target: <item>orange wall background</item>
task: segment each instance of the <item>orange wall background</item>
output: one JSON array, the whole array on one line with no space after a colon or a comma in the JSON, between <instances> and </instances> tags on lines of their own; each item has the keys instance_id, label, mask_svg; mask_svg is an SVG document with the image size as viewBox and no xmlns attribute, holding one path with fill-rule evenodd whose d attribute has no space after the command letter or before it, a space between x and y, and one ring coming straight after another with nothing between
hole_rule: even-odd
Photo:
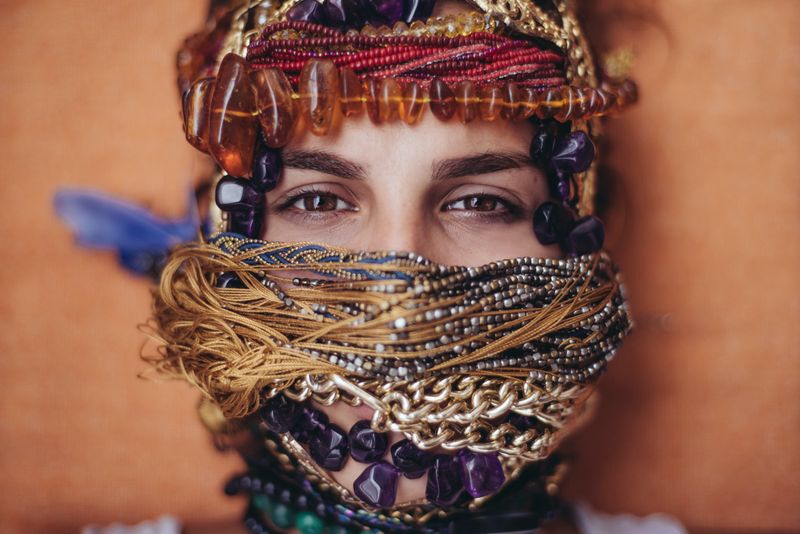
<instances>
[{"instance_id":1,"label":"orange wall background","mask_svg":"<svg viewBox=\"0 0 800 534\"><path fill-rule=\"evenodd\" d=\"M609 245L625 272L638 327L603 380L598 415L569 445L577 455L567 493L610 512L670 512L695 529L800 531L800 298L800 112L800 3L795 0L608 0L591 4L610 45L629 43L638 57L634 69L644 99L636 109L609 124L609 163L614 172ZM182 37L202 24L203 0L0 1L0 177L0 227L5 235L0 266L0 474L0 532L75 532L85 523L133 522L171 512L193 525L235 518L241 503L221 496L222 483L239 466L235 458L215 453L194 414L195 394L186 386L137 379L146 366L136 357L145 337L134 327L149 315L148 284L119 271L112 257L79 250L51 212L51 196L57 187L68 184L94 187L141 202L166 215L182 214L185 186L202 165L181 135L172 56Z\"/></svg>"}]
</instances>

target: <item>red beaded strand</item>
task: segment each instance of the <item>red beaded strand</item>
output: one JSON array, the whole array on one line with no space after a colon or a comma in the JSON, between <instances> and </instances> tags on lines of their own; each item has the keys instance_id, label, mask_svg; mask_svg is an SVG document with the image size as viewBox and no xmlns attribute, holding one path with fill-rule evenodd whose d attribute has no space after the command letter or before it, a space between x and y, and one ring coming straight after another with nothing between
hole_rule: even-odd
<instances>
[{"instance_id":1,"label":"red beaded strand","mask_svg":"<svg viewBox=\"0 0 800 534\"><path fill-rule=\"evenodd\" d=\"M399 81L414 80L426 89L435 77L449 83L469 79L482 86L500 80L517 82L520 87L542 88L563 86L566 82L564 72L565 58L557 52L541 48L532 41L512 38L483 31L454 37L438 36L344 34L335 29L303 21L286 21L267 26L259 37L250 44L247 55L251 68L256 70L274 68L283 70L292 84L296 86L302 69L308 59L330 59L338 68L351 67L361 80L393 77ZM303 35L295 39L275 37L283 31L292 31Z\"/></svg>"}]
</instances>

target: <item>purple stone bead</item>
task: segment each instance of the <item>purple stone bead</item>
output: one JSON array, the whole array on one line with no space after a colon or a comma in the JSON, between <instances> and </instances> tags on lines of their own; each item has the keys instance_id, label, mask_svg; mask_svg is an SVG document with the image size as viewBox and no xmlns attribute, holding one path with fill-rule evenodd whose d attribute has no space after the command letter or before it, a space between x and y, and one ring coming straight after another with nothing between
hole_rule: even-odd
<instances>
[{"instance_id":1,"label":"purple stone bead","mask_svg":"<svg viewBox=\"0 0 800 534\"><path fill-rule=\"evenodd\" d=\"M245 286L240 279L236 273L232 272L224 272L218 277L217 282L217 287L222 288L245 288Z\"/></svg>"},{"instance_id":2,"label":"purple stone bead","mask_svg":"<svg viewBox=\"0 0 800 534\"><path fill-rule=\"evenodd\" d=\"M222 210L227 212L244 211L252 210L262 205L264 200L263 194L254 188L249 181L244 179L231 177L224 177L217 183L215 198L217 206Z\"/></svg>"},{"instance_id":3,"label":"purple stone bead","mask_svg":"<svg viewBox=\"0 0 800 534\"><path fill-rule=\"evenodd\" d=\"M475 499L498 491L505 481L505 476L500 462L496 453L478 453L462 448L457 455L457 462L460 467L461 479L466 490Z\"/></svg>"},{"instance_id":4,"label":"purple stone bead","mask_svg":"<svg viewBox=\"0 0 800 534\"><path fill-rule=\"evenodd\" d=\"M325 429L329 424L329 418L324 412L308 406L303 406L297 419L295 424L290 431L293 437L299 442L304 444L309 443L313 436L317 433Z\"/></svg>"},{"instance_id":5,"label":"purple stone bead","mask_svg":"<svg viewBox=\"0 0 800 534\"><path fill-rule=\"evenodd\" d=\"M295 21L303 21L317 23L321 22L322 14L322 8L320 3L316 0L302 0L291 8L286 15L287 19Z\"/></svg>"},{"instance_id":6,"label":"purple stone bead","mask_svg":"<svg viewBox=\"0 0 800 534\"><path fill-rule=\"evenodd\" d=\"M582 172L589 168L595 156L595 148L594 144L586 132L580 131L576 131L571 133L559 142L554 151L550 160L550 167L560 175L577 173Z\"/></svg>"},{"instance_id":7,"label":"purple stone bead","mask_svg":"<svg viewBox=\"0 0 800 534\"><path fill-rule=\"evenodd\" d=\"M605 236L604 226L601 220L594 216L586 216L576 220L570 232L565 236L562 245L567 254L580 255L595 252L602 248Z\"/></svg>"},{"instance_id":8,"label":"purple stone bead","mask_svg":"<svg viewBox=\"0 0 800 534\"><path fill-rule=\"evenodd\" d=\"M431 16L435 4L435 0L406 0L403 13L403 20L408 24L415 20L419 20L426 19Z\"/></svg>"},{"instance_id":9,"label":"purple stone bead","mask_svg":"<svg viewBox=\"0 0 800 534\"><path fill-rule=\"evenodd\" d=\"M402 0L370 0L374 10L377 14L386 24L390 26L401 19L403 15L403 4Z\"/></svg>"},{"instance_id":10,"label":"purple stone bead","mask_svg":"<svg viewBox=\"0 0 800 534\"><path fill-rule=\"evenodd\" d=\"M571 210L560 204L548 201L540 204L534 212L533 223L534 233L541 244L546 245L552 244L560 242L569 231L572 225L573 217Z\"/></svg>"},{"instance_id":11,"label":"purple stone bead","mask_svg":"<svg viewBox=\"0 0 800 534\"><path fill-rule=\"evenodd\" d=\"M351 455L356 461L363 463L369 463L378 460L385 454L388 444L388 436L384 433L379 433L372 430L369 420L361 420L354 424L349 431L349 436Z\"/></svg>"},{"instance_id":12,"label":"purple stone bead","mask_svg":"<svg viewBox=\"0 0 800 534\"><path fill-rule=\"evenodd\" d=\"M413 479L421 477L433 463L434 458L432 454L427 451L422 450L415 446L411 440L404 439L394 444L391 448L391 453L394 464L406 478Z\"/></svg>"},{"instance_id":13,"label":"purple stone bead","mask_svg":"<svg viewBox=\"0 0 800 534\"><path fill-rule=\"evenodd\" d=\"M340 471L344 466L348 458L349 448L349 444L347 435L341 428L334 424L329 424L320 431L314 433L311 439L309 449L309 453L318 465L330 471Z\"/></svg>"},{"instance_id":14,"label":"purple stone bead","mask_svg":"<svg viewBox=\"0 0 800 534\"><path fill-rule=\"evenodd\" d=\"M324 17L326 26L338 27L344 25L346 20L346 13L341 0L325 0L322 4L322 13Z\"/></svg>"},{"instance_id":15,"label":"purple stone bead","mask_svg":"<svg viewBox=\"0 0 800 534\"><path fill-rule=\"evenodd\" d=\"M530 149L530 156L532 161L543 169L546 169L556 147L559 143L559 139L567 135L569 127L566 123L562 124L555 121L546 121L541 123L531 142Z\"/></svg>"},{"instance_id":16,"label":"purple stone bead","mask_svg":"<svg viewBox=\"0 0 800 534\"><path fill-rule=\"evenodd\" d=\"M395 502L396 496L398 477L397 469L392 465L384 461L380 461L368 466L355 481L353 488L356 496L374 507L385 508L392 506Z\"/></svg>"},{"instance_id":17,"label":"purple stone bead","mask_svg":"<svg viewBox=\"0 0 800 534\"><path fill-rule=\"evenodd\" d=\"M260 410L260 416L269 429L278 433L282 433L288 431L295 422L300 412L298 404L282 395L278 395L270 399L265 401L266 403Z\"/></svg>"},{"instance_id":18,"label":"purple stone bead","mask_svg":"<svg viewBox=\"0 0 800 534\"><path fill-rule=\"evenodd\" d=\"M230 220L229 231L238 233L251 238L256 238L260 237L263 220L263 213L260 208L241 212L231 212L229 222Z\"/></svg>"},{"instance_id":19,"label":"purple stone bead","mask_svg":"<svg viewBox=\"0 0 800 534\"><path fill-rule=\"evenodd\" d=\"M426 487L426 498L433 503L442 506L449 506L453 504L460 498L464 491L464 487L459 476L459 468L458 464L453 457L446 455L438 455L434 457L432 465L428 471L428 475Z\"/></svg>"},{"instance_id":20,"label":"purple stone bead","mask_svg":"<svg viewBox=\"0 0 800 534\"><path fill-rule=\"evenodd\" d=\"M282 164L279 150L268 147L263 142L259 142L257 146L253 163L251 184L253 188L260 192L268 192L275 188L279 180Z\"/></svg>"}]
</instances>

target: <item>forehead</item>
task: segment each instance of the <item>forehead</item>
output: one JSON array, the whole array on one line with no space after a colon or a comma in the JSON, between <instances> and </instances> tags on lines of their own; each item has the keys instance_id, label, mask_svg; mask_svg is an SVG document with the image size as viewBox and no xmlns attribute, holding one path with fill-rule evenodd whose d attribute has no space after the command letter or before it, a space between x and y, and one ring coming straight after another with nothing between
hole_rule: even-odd
<instances>
[{"instance_id":1,"label":"forehead","mask_svg":"<svg viewBox=\"0 0 800 534\"><path fill-rule=\"evenodd\" d=\"M465 125L454 119L445 123L428 114L416 125L408 125L400 121L375 125L363 114L357 117L350 117L335 125L335 129L324 136L316 136L306 131L298 132L285 149L325 150L356 161L373 162L383 165L413 166L420 163L427 164L436 160L492 151L527 153L535 128L529 121L476 121Z\"/></svg>"}]
</instances>

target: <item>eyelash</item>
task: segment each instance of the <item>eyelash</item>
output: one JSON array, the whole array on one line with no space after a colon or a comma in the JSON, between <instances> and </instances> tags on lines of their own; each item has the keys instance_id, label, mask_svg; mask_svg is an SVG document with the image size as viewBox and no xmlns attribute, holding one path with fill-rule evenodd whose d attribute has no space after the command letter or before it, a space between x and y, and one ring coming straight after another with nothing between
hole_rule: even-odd
<instances>
[{"instance_id":1,"label":"eyelash","mask_svg":"<svg viewBox=\"0 0 800 534\"><path fill-rule=\"evenodd\" d=\"M306 188L298 190L276 206L276 211L281 212L292 211L299 215L306 217L326 217L335 216L344 211L359 211L352 204L346 201L336 194L326 190L311 186ZM315 197L331 198L335 199L336 205L333 210L310 210L295 206L298 202ZM340 204L344 204L349 207L341 207Z\"/></svg>"},{"instance_id":2,"label":"eyelash","mask_svg":"<svg viewBox=\"0 0 800 534\"><path fill-rule=\"evenodd\" d=\"M344 212L359 210L338 195L330 191L311 186L297 191L276 206L276 211L281 212L291 211L300 216L308 218L335 217ZM441 207L442 212L465 212L466 216L487 219L502 219L508 222L518 219L523 215L521 207L507 199L495 195L484 193L472 193L451 201ZM337 206L330 210L309 210L294 205L301 201L315 197L326 197L335 199ZM495 202L498 209L480 210L467 207L467 202L474 199ZM458 208L453 206L460 203L464 206ZM340 204L344 204L350 208L341 207Z\"/></svg>"}]
</instances>

